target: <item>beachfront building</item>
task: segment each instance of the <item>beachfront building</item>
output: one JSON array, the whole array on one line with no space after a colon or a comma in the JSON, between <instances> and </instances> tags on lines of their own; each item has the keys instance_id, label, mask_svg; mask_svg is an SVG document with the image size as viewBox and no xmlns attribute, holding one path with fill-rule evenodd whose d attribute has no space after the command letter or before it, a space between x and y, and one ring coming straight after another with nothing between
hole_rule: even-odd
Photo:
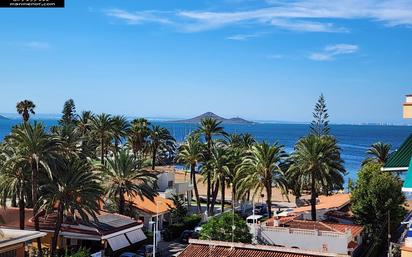
<instances>
[{"instance_id":1,"label":"beachfront building","mask_svg":"<svg viewBox=\"0 0 412 257\"><path fill-rule=\"evenodd\" d=\"M259 225L257 229L257 236L259 240L265 244L299 249L316 251L328 253L345 254L351 256L357 256L357 251L363 240L363 226L352 224L343 224L319 221L301 220L301 216L296 216L293 218L275 218Z\"/></svg>"},{"instance_id":2,"label":"beachfront building","mask_svg":"<svg viewBox=\"0 0 412 257\"><path fill-rule=\"evenodd\" d=\"M32 241L43 237L47 234L43 232L12 229L7 229L1 228L0 231L0 257L24 257L26 249L28 249Z\"/></svg>"},{"instance_id":3,"label":"beachfront building","mask_svg":"<svg viewBox=\"0 0 412 257\"><path fill-rule=\"evenodd\" d=\"M157 181L158 191L159 195L167 199L172 199L173 195L177 195L186 200L186 202L190 210L191 203L192 199L192 194L193 186L190 181L188 174L186 181L176 182L176 169L172 166L158 166L155 170L157 173Z\"/></svg>"},{"instance_id":4,"label":"beachfront building","mask_svg":"<svg viewBox=\"0 0 412 257\"><path fill-rule=\"evenodd\" d=\"M347 257L348 255L344 254L330 253L315 251L311 251L293 248L271 246L265 245L257 245L238 243L215 241L190 239L189 244L183 252L178 255L180 257L208 257L212 256L215 257L220 256L243 257L247 256L266 257Z\"/></svg>"},{"instance_id":5,"label":"beachfront building","mask_svg":"<svg viewBox=\"0 0 412 257\"><path fill-rule=\"evenodd\" d=\"M142 230L143 224L126 216L100 211L95 222L92 218L88 223L74 220L66 219L62 225L58 241L58 248L63 248L76 249L83 247L90 249L93 252L100 252L104 254L103 256L110 256L115 252L137 247L139 243L146 239ZM47 248L51 246L51 242L54 232L57 216L54 212L53 214L40 216L40 230L42 232L42 246ZM4 223L1 228L7 228L14 229L19 227L19 209L11 207L6 209L0 209L0 215L3 217ZM25 224L26 230L34 230L34 225L32 217L33 212L32 209L25 209ZM34 242L32 247L37 247Z\"/></svg>"},{"instance_id":6,"label":"beachfront building","mask_svg":"<svg viewBox=\"0 0 412 257\"><path fill-rule=\"evenodd\" d=\"M406 95L406 101L403 105L403 117L406 119L412 118L412 94L408 94L410 95Z\"/></svg>"},{"instance_id":7,"label":"beachfront building","mask_svg":"<svg viewBox=\"0 0 412 257\"><path fill-rule=\"evenodd\" d=\"M406 173L405 178L403 185L402 190L406 195L409 200L412 195L412 133L402 144L390 157L381 170L389 172ZM410 214L405 220L404 223L407 224L407 228L399 240L402 242L401 247L401 257L412 257L412 231L411 229L412 219ZM412 118L412 94L406 96L406 101L403 105L403 118Z\"/></svg>"},{"instance_id":8,"label":"beachfront building","mask_svg":"<svg viewBox=\"0 0 412 257\"><path fill-rule=\"evenodd\" d=\"M353 224L352 216L349 211L350 198L350 194L337 194L329 196L320 196L317 200L317 212L319 221L309 221L311 208L308 202L306 205L282 211L276 211L275 216L267 221L256 224L249 224L251 230L258 242L270 245L322 252L341 254L345 254L351 256L357 256L363 243L364 231L362 226ZM301 199L301 204L305 202L305 199Z\"/></svg>"},{"instance_id":9,"label":"beachfront building","mask_svg":"<svg viewBox=\"0 0 412 257\"><path fill-rule=\"evenodd\" d=\"M161 196L155 196L153 200L149 199L146 197L134 196L129 196L125 195L126 200L131 208L135 208L139 214L139 219L142 223L144 228L152 232L154 222L157 222L157 229L162 230L165 225L170 224L171 220L170 213L170 209L174 208L174 204L172 200L165 198Z\"/></svg>"}]
</instances>

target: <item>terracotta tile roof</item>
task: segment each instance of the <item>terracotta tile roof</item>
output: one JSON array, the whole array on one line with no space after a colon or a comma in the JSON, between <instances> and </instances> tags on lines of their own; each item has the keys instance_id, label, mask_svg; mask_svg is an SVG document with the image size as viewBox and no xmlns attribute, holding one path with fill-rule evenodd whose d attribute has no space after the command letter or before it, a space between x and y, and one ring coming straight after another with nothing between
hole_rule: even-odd
<instances>
[{"instance_id":1,"label":"terracotta tile roof","mask_svg":"<svg viewBox=\"0 0 412 257\"><path fill-rule=\"evenodd\" d=\"M125 195L125 199L134 207L140 210L141 211L151 215L156 215L156 213L160 214L165 213L170 211L170 210L174 205L172 200L163 198L164 197L158 196L154 197L153 201L145 197L135 196L137 195L131 196L129 196Z\"/></svg>"},{"instance_id":2,"label":"terracotta tile roof","mask_svg":"<svg viewBox=\"0 0 412 257\"><path fill-rule=\"evenodd\" d=\"M190 244L183 252L178 255L180 257L253 257L308 257L331 256L340 256L336 254L315 252L289 248L278 247L263 245L256 245L237 243L232 244L227 242L206 241L200 240L189 240Z\"/></svg>"},{"instance_id":3,"label":"terracotta tile roof","mask_svg":"<svg viewBox=\"0 0 412 257\"><path fill-rule=\"evenodd\" d=\"M363 226L359 225L351 224L346 224L334 223L318 221L302 220L293 220L286 222L283 226L292 228L305 229L311 230L330 231L344 233L348 230L351 230L352 235L355 236L359 235L363 230Z\"/></svg>"},{"instance_id":4,"label":"terracotta tile roof","mask_svg":"<svg viewBox=\"0 0 412 257\"><path fill-rule=\"evenodd\" d=\"M319 201L316 206L317 210L325 209L329 210L330 209L338 209L342 208L348 204L349 204L350 200L350 194L341 194L339 193L334 195L328 196L319 196ZM310 205L307 206L304 206L296 208L293 211L294 213L305 212L312 210Z\"/></svg>"},{"instance_id":5,"label":"terracotta tile roof","mask_svg":"<svg viewBox=\"0 0 412 257\"><path fill-rule=\"evenodd\" d=\"M352 235L355 236L361 234L364 229L364 227L360 225L350 224L329 223L328 223L324 223L326 224L333 228L333 230L344 233L347 230L351 230Z\"/></svg>"}]
</instances>

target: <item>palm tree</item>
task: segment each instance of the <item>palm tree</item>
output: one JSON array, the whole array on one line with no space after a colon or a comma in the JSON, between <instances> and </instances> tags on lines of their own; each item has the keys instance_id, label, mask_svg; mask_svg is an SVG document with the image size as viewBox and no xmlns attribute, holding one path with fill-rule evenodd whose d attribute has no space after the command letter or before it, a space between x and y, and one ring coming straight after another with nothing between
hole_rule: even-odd
<instances>
[{"instance_id":1,"label":"palm tree","mask_svg":"<svg viewBox=\"0 0 412 257\"><path fill-rule=\"evenodd\" d=\"M76 158L72 158L63 162L58 169L53 170L53 177L51 181L41 186L42 195L39 200L40 208L46 210L46 213L55 212L57 208L57 218L52 241L51 256L55 256L58 239L62 224L64 219L68 216L74 220L80 219L84 221L88 222L90 217L96 220L96 214L100 209L99 203L104 192L101 186L101 180L96 174L91 171L91 165L87 162Z\"/></svg>"},{"instance_id":2,"label":"palm tree","mask_svg":"<svg viewBox=\"0 0 412 257\"><path fill-rule=\"evenodd\" d=\"M125 138L127 135L130 125L125 116L118 115L112 117L112 131L114 139L115 142L114 147L115 152L119 150L119 145L123 138Z\"/></svg>"},{"instance_id":3,"label":"palm tree","mask_svg":"<svg viewBox=\"0 0 412 257\"><path fill-rule=\"evenodd\" d=\"M0 201L4 208L6 207L7 199L14 198L12 197L17 196L18 200L19 212L19 225L21 230L24 230L25 224L25 188L28 183L29 185L29 170L27 165L20 167L11 161L7 163L8 165L3 164L13 157L15 153L15 149L7 142L3 145L1 149L0 168L1 166L0 175Z\"/></svg>"},{"instance_id":4,"label":"palm tree","mask_svg":"<svg viewBox=\"0 0 412 257\"><path fill-rule=\"evenodd\" d=\"M25 123L14 128L9 138L12 142L16 144L17 153L6 163L7 166L9 162L13 163L20 167L29 166L31 170L32 202L34 205L33 212L35 228L39 232L39 221L37 213L38 187L39 170L43 170L50 174L51 174L50 166L49 165L55 156L58 145L56 139L47 134L42 123L36 123L32 124L25 122ZM41 241L38 240L40 255L42 255L41 250Z\"/></svg>"},{"instance_id":5,"label":"palm tree","mask_svg":"<svg viewBox=\"0 0 412 257\"><path fill-rule=\"evenodd\" d=\"M210 160L211 158L211 150L213 142L213 136L218 135L226 135L226 133L221 125L221 121L217 121L217 120L213 118L207 117L208 118L203 118L200 123L199 127L196 132L204 136L204 139L206 143L206 152L204 157L205 161L206 162ZM207 210L209 216L210 214L210 207L211 185L211 172L210 170L206 170L207 182ZM208 165L205 165L204 168L207 169Z\"/></svg>"},{"instance_id":6,"label":"palm tree","mask_svg":"<svg viewBox=\"0 0 412 257\"><path fill-rule=\"evenodd\" d=\"M76 124L76 133L80 136L81 146L80 145L81 152L81 156L85 157L96 158L96 150L97 146L101 143L96 140L97 139L92 138L91 131L92 133L92 125L91 125L94 114L90 111L83 111L79 116L77 121Z\"/></svg>"},{"instance_id":7,"label":"palm tree","mask_svg":"<svg viewBox=\"0 0 412 257\"><path fill-rule=\"evenodd\" d=\"M224 213L225 193L226 181L228 180L229 170L228 163L229 165L229 157L228 150L222 147L214 147L212 150L211 162L212 174L212 182L215 186L214 193L212 197L211 210L212 215L214 212L214 206L219 186L221 191L221 212Z\"/></svg>"},{"instance_id":8,"label":"palm tree","mask_svg":"<svg viewBox=\"0 0 412 257\"><path fill-rule=\"evenodd\" d=\"M165 128L161 127L157 125L153 125L150 129L149 134L149 142L150 148L152 155L152 170L154 170L155 169L157 153L159 149L174 150L175 144L175 139L171 136L169 131Z\"/></svg>"},{"instance_id":9,"label":"palm tree","mask_svg":"<svg viewBox=\"0 0 412 257\"><path fill-rule=\"evenodd\" d=\"M16 109L18 113L18 114L22 115L24 122L26 122L28 121L30 117L30 113L33 114L35 114L34 108L37 106L31 101L29 100L24 100L19 102L16 105Z\"/></svg>"},{"instance_id":10,"label":"palm tree","mask_svg":"<svg viewBox=\"0 0 412 257\"><path fill-rule=\"evenodd\" d=\"M190 169L190 176L193 186L196 198L197 204L198 213L201 213L201 207L199 193L197 185L196 174L196 167L198 163L202 160L203 154L203 145L200 143L198 134L191 134L186 140L179 148L177 157L177 161L186 164Z\"/></svg>"},{"instance_id":11,"label":"palm tree","mask_svg":"<svg viewBox=\"0 0 412 257\"><path fill-rule=\"evenodd\" d=\"M257 143L251 147L250 154L245 157L241 165L241 168L244 173L244 177L240 181L240 187L242 191L246 191L249 189L253 190L253 197L261 193L265 188L266 192L266 200L268 209L269 217L272 216L271 206L272 186L279 187L283 194L287 196L287 191L288 185L281 167L281 165L287 156L284 150L284 146L277 143L270 145L265 142L262 143Z\"/></svg>"},{"instance_id":12,"label":"palm tree","mask_svg":"<svg viewBox=\"0 0 412 257\"><path fill-rule=\"evenodd\" d=\"M329 193L332 189L342 188L343 182L343 176L346 172L343 166L343 161L340 155L340 150L335 139L331 136L326 135L322 136L314 135L311 135L301 138L295 146L295 150L291 157L293 162L288 171L304 189L310 189L311 195L311 210L312 220L316 220L316 198L319 193Z\"/></svg>"},{"instance_id":13,"label":"palm tree","mask_svg":"<svg viewBox=\"0 0 412 257\"><path fill-rule=\"evenodd\" d=\"M389 159L391 146L392 145L381 142L377 142L377 143L372 144L370 148L367 151L367 155L371 156L369 157L363 161L362 165L365 165L366 163L373 162L380 163L378 164L384 165L387 161Z\"/></svg>"},{"instance_id":14,"label":"palm tree","mask_svg":"<svg viewBox=\"0 0 412 257\"><path fill-rule=\"evenodd\" d=\"M141 153L144 152L146 145L147 138L149 134L149 128L150 122L147 120L143 118L138 118L140 119L135 119L131 122L131 126L128 133L128 142L134 154L137 158L140 158Z\"/></svg>"},{"instance_id":15,"label":"palm tree","mask_svg":"<svg viewBox=\"0 0 412 257\"><path fill-rule=\"evenodd\" d=\"M107 177L106 184L108 192L108 196L118 200L118 209L120 214L124 214L125 210L125 196L137 195L141 197L144 196L152 200L156 194L156 183L157 177L155 174L139 169L138 162L133 155L130 155L124 148L114 155L114 158L107 159L107 163L104 170L105 177Z\"/></svg>"},{"instance_id":16,"label":"palm tree","mask_svg":"<svg viewBox=\"0 0 412 257\"><path fill-rule=\"evenodd\" d=\"M82 149L81 148L81 137L76 128L76 124L65 122L58 126L53 126L51 129L52 134L55 136L59 143L59 153L66 157L78 157Z\"/></svg>"},{"instance_id":17,"label":"palm tree","mask_svg":"<svg viewBox=\"0 0 412 257\"><path fill-rule=\"evenodd\" d=\"M113 124L111 116L108 114L102 113L102 114L95 116L91 118L91 130L92 136L98 140L100 145L101 157L100 155L101 164L104 164L105 157L107 156L108 147L110 143L113 138Z\"/></svg>"}]
</instances>

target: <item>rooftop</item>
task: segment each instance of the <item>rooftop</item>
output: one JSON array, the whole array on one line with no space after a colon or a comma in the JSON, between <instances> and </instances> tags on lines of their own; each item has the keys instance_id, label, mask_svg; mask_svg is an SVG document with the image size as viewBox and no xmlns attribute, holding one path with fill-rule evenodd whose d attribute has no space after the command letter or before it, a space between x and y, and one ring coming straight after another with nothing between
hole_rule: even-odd
<instances>
[{"instance_id":1,"label":"rooftop","mask_svg":"<svg viewBox=\"0 0 412 257\"><path fill-rule=\"evenodd\" d=\"M393 152L384 166L382 170L387 171L406 171L408 168L411 159L412 153L412 133L395 152Z\"/></svg>"},{"instance_id":2,"label":"rooftop","mask_svg":"<svg viewBox=\"0 0 412 257\"><path fill-rule=\"evenodd\" d=\"M357 236L358 235L362 232L364 228L360 225L350 224L346 224L326 222L321 221L301 220L294 219L292 220L285 221L279 226L286 227L287 227L299 229L316 230L323 231L329 231L333 232L344 233L349 230L350 230L353 236ZM273 227L273 223L267 223L268 226L272 225Z\"/></svg>"},{"instance_id":3,"label":"rooftop","mask_svg":"<svg viewBox=\"0 0 412 257\"><path fill-rule=\"evenodd\" d=\"M14 245L33 240L40 237L45 237L46 233L35 231L20 230L10 229L1 229L0 232L1 232L0 241L0 249L3 248Z\"/></svg>"},{"instance_id":4,"label":"rooftop","mask_svg":"<svg viewBox=\"0 0 412 257\"><path fill-rule=\"evenodd\" d=\"M166 199L160 196L155 196L153 200L153 201L144 196L142 197L136 195L132 196L129 196L125 195L125 199L134 207L141 211L146 213L152 215L160 214L168 212L174 205L172 200Z\"/></svg>"},{"instance_id":5,"label":"rooftop","mask_svg":"<svg viewBox=\"0 0 412 257\"><path fill-rule=\"evenodd\" d=\"M258 257L320 257L318 256L330 257L347 256L329 253L323 253L289 248L264 245L257 245L238 243L224 242L216 241L198 240L190 239L189 242L190 243L184 251L177 256L182 257L207 257L211 256L228 257L245 257L249 256Z\"/></svg>"},{"instance_id":6,"label":"rooftop","mask_svg":"<svg viewBox=\"0 0 412 257\"><path fill-rule=\"evenodd\" d=\"M77 233L100 236L117 232L126 229L135 227L141 224L137 221L125 216L101 211L97 216L97 221L90 220L89 224L82 222L75 222L77 221L70 222L66 221L62 226L62 232L70 232ZM8 228L19 228L19 208L9 207L7 208L0 208L0 215L3 217L4 221L3 227ZM56 213L46 215L42 214L39 218L41 230L53 230L56 223ZM25 227L32 230L34 226L32 219L34 210L26 208L25 211Z\"/></svg>"},{"instance_id":7,"label":"rooftop","mask_svg":"<svg viewBox=\"0 0 412 257\"><path fill-rule=\"evenodd\" d=\"M322 195L318 197L319 202L315 205L318 211L323 209L326 210L339 209L344 207L350 203L350 194L343 194L339 193L334 195L326 196ZM305 212L311 211L311 207L312 206L308 205L306 206L298 207L293 210L294 213Z\"/></svg>"}]
</instances>

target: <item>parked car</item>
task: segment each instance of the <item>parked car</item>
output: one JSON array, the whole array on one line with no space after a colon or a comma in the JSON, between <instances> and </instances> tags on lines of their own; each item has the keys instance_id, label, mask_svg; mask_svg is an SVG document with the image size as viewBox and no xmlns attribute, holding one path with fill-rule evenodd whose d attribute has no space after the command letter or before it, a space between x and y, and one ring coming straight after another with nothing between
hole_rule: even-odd
<instances>
[{"instance_id":1,"label":"parked car","mask_svg":"<svg viewBox=\"0 0 412 257\"><path fill-rule=\"evenodd\" d=\"M189 241L189 239L198 239L199 237L199 233L193 230L187 230L183 231L180 237L180 242L183 243L188 243Z\"/></svg>"},{"instance_id":2,"label":"parked car","mask_svg":"<svg viewBox=\"0 0 412 257\"><path fill-rule=\"evenodd\" d=\"M153 256L153 245L146 245L139 249L140 250L136 253L141 254L137 256L140 256L149 257ZM159 257L160 252L158 248L156 248L155 252L157 257L158 255Z\"/></svg>"},{"instance_id":3,"label":"parked car","mask_svg":"<svg viewBox=\"0 0 412 257\"><path fill-rule=\"evenodd\" d=\"M255 206L254 213L252 214L259 215L267 215L268 209L267 210L267 205L265 204L258 204Z\"/></svg>"}]
</instances>

